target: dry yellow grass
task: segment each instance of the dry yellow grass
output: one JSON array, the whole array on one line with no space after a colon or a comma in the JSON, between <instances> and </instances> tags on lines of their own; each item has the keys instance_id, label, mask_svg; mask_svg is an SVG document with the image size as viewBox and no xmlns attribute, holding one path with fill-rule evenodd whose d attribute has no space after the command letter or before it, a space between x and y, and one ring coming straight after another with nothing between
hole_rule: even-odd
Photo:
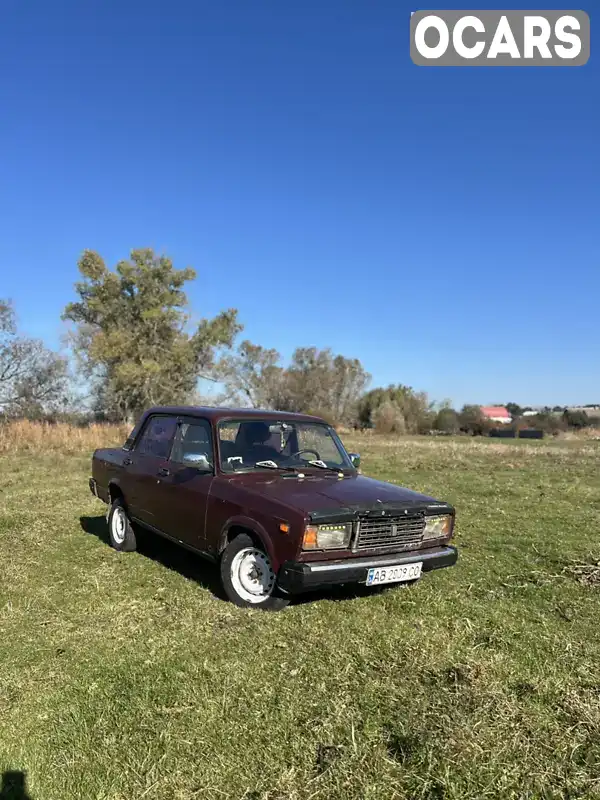
<instances>
[{"instance_id":1,"label":"dry yellow grass","mask_svg":"<svg viewBox=\"0 0 600 800\"><path fill-rule=\"evenodd\" d=\"M481 436L475 437L459 435L444 437L408 435L404 436L392 435L381 435L370 432L360 432L356 431L346 434L339 434L348 450L367 452L371 449L381 452L387 450L414 450L439 453L471 454L480 453L502 455L511 452L521 454L526 458L535 457L539 455L559 455L573 449L582 454L595 454L599 451L596 442L600 437L596 429L585 429L584 431L572 432L557 437L547 436L542 440L512 439L497 439Z\"/></svg>"},{"instance_id":2,"label":"dry yellow grass","mask_svg":"<svg viewBox=\"0 0 600 800\"><path fill-rule=\"evenodd\" d=\"M562 452L562 448L556 448L560 441L574 445L589 442L592 448L594 439L600 438L600 431L591 429L562 436L558 440L548 436L543 442L528 443L525 449L522 441L516 440L491 441L485 438L459 437L383 436L370 432L358 432L345 429L338 429L348 449L362 451L366 454L372 447L378 451L416 449L466 456L475 451L503 454L512 449L528 456ZM83 428L65 423L51 423L22 420L16 420L0 424L0 453L35 452L55 452L70 454L90 452L99 447L120 446L128 436L131 427L121 424L92 424Z\"/></svg>"},{"instance_id":3,"label":"dry yellow grass","mask_svg":"<svg viewBox=\"0 0 600 800\"><path fill-rule=\"evenodd\" d=\"M0 453L46 452L75 453L90 451L100 447L118 446L124 442L130 429L124 425L93 424L86 427L79 427L64 423L56 423L34 422L26 420L15 420L0 425Z\"/></svg>"},{"instance_id":4,"label":"dry yellow grass","mask_svg":"<svg viewBox=\"0 0 600 800\"><path fill-rule=\"evenodd\" d=\"M579 431L569 431L563 434L563 438L568 439L583 439L600 440L600 428L585 428Z\"/></svg>"}]
</instances>

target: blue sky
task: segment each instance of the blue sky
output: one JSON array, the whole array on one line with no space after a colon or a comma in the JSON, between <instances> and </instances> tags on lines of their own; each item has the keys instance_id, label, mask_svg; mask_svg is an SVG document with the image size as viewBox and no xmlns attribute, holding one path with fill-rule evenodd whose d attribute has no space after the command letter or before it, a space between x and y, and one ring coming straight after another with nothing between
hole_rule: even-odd
<instances>
[{"instance_id":1,"label":"blue sky","mask_svg":"<svg viewBox=\"0 0 600 800\"><path fill-rule=\"evenodd\" d=\"M59 2L4 0L0 13L0 295L13 298L23 329L57 347L64 329L59 317L77 278L76 260L84 247L98 250L111 265L135 247L152 246L199 272L189 292L193 313L206 317L225 307L238 307L247 338L290 355L296 345L315 345L361 359L373 376L372 385L402 382L455 402L600 403L598 303L600 299L600 76L595 55L584 68L418 68L410 62L408 37L411 6L385 0L195 0L100 0ZM528 1L526 8L548 8Z\"/></svg>"}]
</instances>

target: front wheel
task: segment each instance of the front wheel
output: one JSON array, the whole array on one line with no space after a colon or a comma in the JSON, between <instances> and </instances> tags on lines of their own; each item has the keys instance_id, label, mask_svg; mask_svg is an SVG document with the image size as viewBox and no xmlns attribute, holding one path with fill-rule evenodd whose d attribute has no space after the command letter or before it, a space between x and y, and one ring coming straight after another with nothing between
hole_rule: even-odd
<instances>
[{"instance_id":1,"label":"front wheel","mask_svg":"<svg viewBox=\"0 0 600 800\"><path fill-rule=\"evenodd\" d=\"M290 600L277 594L276 579L268 554L246 534L239 534L227 546L223 552L220 565L221 579L227 597L239 607L254 608L275 611L283 609Z\"/></svg>"}]
</instances>

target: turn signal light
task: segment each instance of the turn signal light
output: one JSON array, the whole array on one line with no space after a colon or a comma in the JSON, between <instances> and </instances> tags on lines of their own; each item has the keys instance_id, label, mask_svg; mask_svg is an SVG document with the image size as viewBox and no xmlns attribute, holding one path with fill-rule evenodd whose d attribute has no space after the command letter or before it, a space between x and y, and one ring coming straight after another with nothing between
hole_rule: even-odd
<instances>
[{"instance_id":1,"label":"turn signal light","mask_svg":"<svg viewBox=\"0 0 600 800\"><path fill-rule=\"evenodd\" d=\"M303 544L303 549L309 550L310 549L318 549L317 537L318 531L318 526L306 526L304 535Z\"/></svg>"}]
</instances>

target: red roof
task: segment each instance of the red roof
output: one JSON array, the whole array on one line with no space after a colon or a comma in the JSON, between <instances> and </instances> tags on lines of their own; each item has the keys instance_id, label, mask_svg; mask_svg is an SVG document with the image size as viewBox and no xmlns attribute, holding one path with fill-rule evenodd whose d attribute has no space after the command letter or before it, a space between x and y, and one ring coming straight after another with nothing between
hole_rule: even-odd
<instances>
[{"instance_id":1,"label":"red roof","mask_svg":"<svg viewBox=\"0 0 600 800\"><path fill-rule=\"evenodd\" d=\"M511 419L511 415L505 407L495 406L491 406L489 407L480 407L483 415L489 418L504 418Z\"/></svg>"}]
</instances>

